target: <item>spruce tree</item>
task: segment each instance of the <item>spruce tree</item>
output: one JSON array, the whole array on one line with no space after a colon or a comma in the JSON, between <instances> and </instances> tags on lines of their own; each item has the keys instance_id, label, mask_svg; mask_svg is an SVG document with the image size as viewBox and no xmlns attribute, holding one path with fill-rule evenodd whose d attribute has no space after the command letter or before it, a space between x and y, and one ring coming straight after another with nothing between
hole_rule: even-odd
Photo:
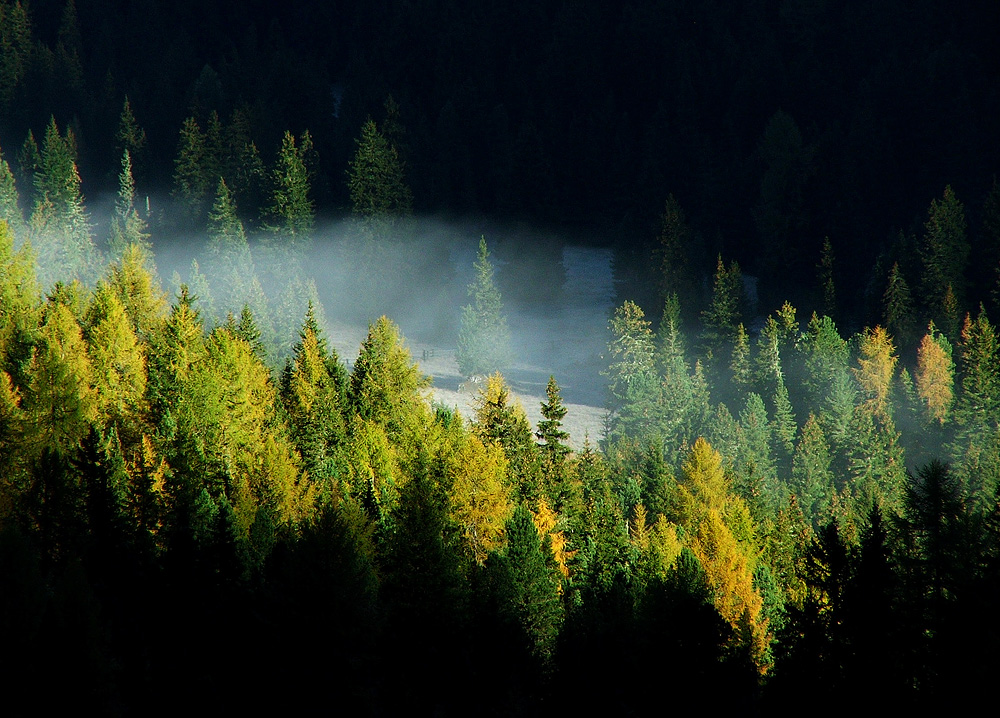
<instances>
[{"instance_id":1,"label":"spruce tree","mask_svg":"<svg viewBox=\"0 0 1000 718\"><path fill-rule=\"evenodd\" d=\"M945 307L944 302L949 285L961 306L964 297L965 279L964 274L971 249L966 234L966 222L964 208L949 184L945 187L942 200L932 200L920 248L920 257L923 269L921 280L921 295L931 315L939 325L944 325L941 314Z\"/></svg>"},{"instance_id":2,"label":"spruce tree","mask_svg":"<svg viewBox=\"0 0 1000 718\"><path fill-rule=\"evenodd\" d=\"M361 135L357 142L357 150L348 170L348 185L352 206L352 213L359 221L363 231L369 239L384 239L400 219L410 216L412 209L412 194L404 179L404 169L397 150L378 129L374 121L369 118L362 127Z\"/></svg>"},{"instance_id":3,"label":"spruce tree","mask_svg":"<svg viewBox=\"0 0 1000 718\"><path fill-rule=\"evenodd\" d=\"M120 261L128 245L139 245L147 254L151 250L146 222L141 218L134 205L135 191L131 154L129 150L124 150L122 158L122 168L119 177L119 191L112 220L109 242L112 257Z\"/></svg>"},{"instance_id":4,"label":"spruce tree","mask_svg":"<svg viewBox=\"0 0 1000 718\"><path fill-rule=\"evenodd\" d=\"M177 153L174 161L173 196L189 219L194 219L200 216L205 198L210 190L210 183L216 181L217 177L211 177L206 174L207 160L206 138L194 117L188 117L184 121L180 130Z\"/></svg>"},{"instance_id":5,"label":"spruce tree","mask_svg":"<svg viewBox=\"0 0 1000 718\"><path fill-rule=\"evenodd\" d=\"M509 332L500 293L494 281L494 270L484 237L481 236L477 258L474 266L475 276L467 291L473 303L463 308L456 352L456 359L460 373L465 377L483 376L509 368L513 361Z\"/></svg>"},{"instance_id":6,"label":"spruce tree","mask_svg":"<svg viewBox=\"0 0 1000 718\"><path fill-rule=\"evenodd\" d=\"M312 231L314 222L314 206L309 196L310 190L310 178L303 154L313 146L308 132L303 134L297 148L295 138L291 133L285 131L271 177L272 185L270 204L267 211L269 229L285 236L295 245L300 245L307 240Z\"/></svg>"},{"instance_id":7,"label":"spruce tree","mask_svg":"<svg viewBox=\"0 0 1000 718\"><path fill-rule=\"evenodd\" d=\"M24 220L19 204L19 197L14 177L9 165L0 152L0 221L4 221L15 235L19 235L23 232Z\"/></svg>"},{"instance_id":8,"label":"spruce tree","mask_svg":"<svg viewBox=\"0 0 1000 718\"><path fill-rule=\"evenodd\" d=\"M146 132L138 124L134 115L129 97L126 95L124 101L116 134L116 149L122 153L128 152L134 166L132 172L139 174L145 154L147 142Z\"/></svg>"}]
</instances>

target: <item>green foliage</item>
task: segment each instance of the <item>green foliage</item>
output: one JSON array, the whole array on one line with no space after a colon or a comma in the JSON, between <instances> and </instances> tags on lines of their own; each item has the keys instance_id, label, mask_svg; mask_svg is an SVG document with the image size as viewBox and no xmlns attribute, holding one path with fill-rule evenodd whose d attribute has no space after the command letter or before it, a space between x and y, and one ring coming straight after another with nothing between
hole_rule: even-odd
<instances>
[{"instance_id":1,"label":"green foliage","mask_svg":"<svg viewBox=\"0 0 1000 718\"><path fill-rule=\"evenodd\" d=\"M970 251L970 247L966 234L966 221L963 205L957 198L949 184L944 190L941 200L935 199L931 202L920 248L920 258L922 263L921 296L932 316L942 326L941 313L945 306L945 299L949 286L958 298L964 297L965 280L964 274Z\"/></svg>"},{"instance_id":2,"label":"green foliage","mask_svg":"<svg viewBox=\"0 0 1000 718\"><path fill-rule=\"evenodd\" d=\"M30 236L37 255L42 283L47 284L56 279L90 279L97 271L98 255L92 239L91 227L81 191L81 181L76 162L75 139L70 131L62 136L53 117L47 127L37 170L34 175L35 199L30 224Z\"/></svg>"},{"instance_id":3,"label":"green foliage","mask_svg":"<svg viewBox=\"0 0 1000 718\"><path fill-rule=\"evenodd\" d=\"M510 336L499 290L494 281L494 271L489 255L485 238L481 236L475 268L475 277L467 291L473 303L463 307L456 351L456 360L461 374L466 377L483 376L508 369L513 360L510 344Z\"/></svg>"},{"instance_id":4,"label":"green foliage","mask_svg":"<svg viewBox=\"0 0 1000 718\"><path fill-rule=\"evenodd\" d=\"M306 165L306 157L313 149L311 137L307 131L301 135L297 147L295 138L290 132L285 131L271 177L272 186L270 203L267 212L269 229L285 236L295 245L301 245L307 241L312 232L315 212L313 202L310 197L311 183L310 173Z\"/></svg>"},{"instance_id":5,"label":"green foliage","mask_svg":"<svg viewBox=\"0 0 1000 718\"><path fill-rule=\"evenodd\" d=\"M401 218L408 217L412 210L412 194L404 179L404 169L397 150L378 129L374 121L369 118L362 127L361 136L357 140L357 150L347 172L348 178L347 183L352 205L352 213L360 222L363 231L370 239L384 239Z\"/></svg>"},{"instance_id":6,"label":"green foliage","mask_svg":"<svg viewBox=\"0 0 1000 718\"><path fill-rule=\"evenodd\" d=\"M17 234L23 231L24 221L19 204L19 197L13 174L7 161L0 155L0 221L6 222L11 232Z\"/></svg>"},{"instance_id":7,"label":"green foliage","mask_svg":"<svg viewBox=\"0 0 1000 718\"><path fill-rule=\"evenodd\" d=\"M151 248L146 223L140 216L134 205L135 195L135 187L132 169L132 162L129 150L125 150L122 157L122 168L119 178L119 192L112 219L109 246L112 258L120 260L128 246L135 245L140 247L148 254Z\"/></svg>"},{"instance_id":8,"label":"green foliage","mask_svg":"<svg viewBox=\"0 0 1000 718\"><path fill-rule=\"evenodd\" d=\"M530 512L522 505L516 509L507 524L507 547L495 570L500 614L523 634L529 654L544 666L550 666L554 661L558 635L563 619L563 607L558 593L559 587L558 573L545 561L544 549Z\"/></svg>"},{"instance_id":9,"label":"green foliage","mask_svg":"<svg viewBox=\"0 0 1000 718\"><path fill-rule=\"evenodd\" d=\"M701 313L704 326L702 338L709 356L719 353L724 345L735 335L737 326L742 322L742 310L744 303L744 291L742 274L738 264L734 259L726 268L720 254L717 261L717 265L713 281L712 295L709 307Z\"/></svg>"},{"instance_id":10,"label":"green foliage","mask_svg":"<svg viewBox=\"0 0 1000 718\"><path fill-rule=\"evenodd\" d=\"M389 436L395 438L410 432L417 432L428 417L424 394L428 381L413 362L395 324L383 316L370 326L350 376L348 392L348 404L362 419L373 421L385 427Z\"/></svg>"},{"instance_id":11,"label":"green foliage","mask_svg":"<svg viewBox=\"0 0 1000 718\"><path fill-rule=\"evenodd\" d=\"M201 214L204 201L215 178L207 174L207 156L206 137L192 115L185 119L180 130L177 151L174 163L173 187L172 194L189 220L196 218Z\"/></svg>"}]
</instances>

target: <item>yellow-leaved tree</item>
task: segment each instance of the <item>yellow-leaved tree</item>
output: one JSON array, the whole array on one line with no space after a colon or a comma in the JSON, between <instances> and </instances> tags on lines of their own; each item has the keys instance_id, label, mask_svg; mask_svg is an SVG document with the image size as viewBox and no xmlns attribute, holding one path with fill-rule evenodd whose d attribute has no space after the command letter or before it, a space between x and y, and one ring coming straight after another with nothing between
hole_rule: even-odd
<instances>
[{"instance_id":1,"label":"yellow-leaved tree","mask_svg":"<svg viewBox=\"0 0 1000 718\"><path fill-rule=\"evenodd\" d=\"M952 346L946 337L938 332L932 320L917 350L917 366L915 377L917 393L923 403L927 420L942 425L946 422L954 399L954 363L952 357Z\"/></svg>"},{"instance_id":2,"label":"yellow-leaved tree","mask_svg":"<svg viewBox=\"0 0 1000 718\"><path fill-rule=\"evenodd\" d=\"M854 369L854 373L865 395L867 406L873 415L882 419L888 419L891 415L888 399L891 383L898 358L895 354L895 347L891 337L883 327L877 326L866 330L860 337L859 348L858 367Z\"/></svg>"},{"instance_id":3,"label":"yellow-leaved tree","mask_svg":"<svg viewBox=\"0 0 1000 718\"><path fill-rule=\"evenodd\" d=\"M501 447L493 442L485 443L474 435L469 435L452 457L454 479L449 494L450 516L460 528L465 542L477 563L483 565L489 553L501 551L505 541L505 526L513 511L510 488L507 478L508 463Z\"/></svg>"},{"instance_id":4,"label":"yellow-leaved tree","mask_svg":"<svg viewBox=\"0 0 1000 718\"><path fill-rule=\"evenodd\" d=\"M679 486L681 523L689 539L689 547L702 564L713 592L713 603L722 616L749 645L745 645L762 673L768 669L766 651L771 639L767 618L763 611L763 599L752 583L759 553L749 510L742 498L729 491L721 456L703 437L698 437L682 467L682 478Z\"/></svg>"}]
</instances>

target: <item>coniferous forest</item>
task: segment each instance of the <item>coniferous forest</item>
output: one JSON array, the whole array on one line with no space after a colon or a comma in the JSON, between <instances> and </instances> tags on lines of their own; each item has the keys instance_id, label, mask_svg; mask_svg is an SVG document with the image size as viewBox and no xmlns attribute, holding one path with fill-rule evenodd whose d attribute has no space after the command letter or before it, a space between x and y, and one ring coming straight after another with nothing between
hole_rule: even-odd
<instances>
[{"instance_id":1,"label":"coniferous forest","mask_svg":"<svg viewBox=\"0 0 1000 718\"><path fill-rule=\"evenodd\" d=\"M71 710L123 716L263 710L446 715L643 714L674 711L837 714L863 706L919 714L984 707L1000 662L1000 331L1000 56L994 48L1000 4L813 0L476 3L415 2L233 3L0 0L0 698L5 716ZM532 422L518 396L526 358L506 299L552 308L552 347L579 332L554 307L566 289L557 251L570 243L612 250L614 298L589 391L605 397L601 431L573 437L561 376L552 371ZM393 316L419 310L471 396L468 409L441 401ZM448 294L456 269L443 227L466 229L468 292ZM331 326L367 326L359 347L334 346ZM535 239L504 250L505 232Z\"/></svg>"}]
</instances>

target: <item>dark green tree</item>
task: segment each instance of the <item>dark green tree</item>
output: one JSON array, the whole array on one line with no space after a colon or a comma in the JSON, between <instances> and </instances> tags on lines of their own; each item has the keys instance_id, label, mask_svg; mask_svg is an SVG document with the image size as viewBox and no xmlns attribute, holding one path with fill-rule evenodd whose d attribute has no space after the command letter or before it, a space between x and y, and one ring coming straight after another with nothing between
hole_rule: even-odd
<instances>
[{"instance_id":1,"label":"dark green tree","mask_svg":"<svg viewBox=\"0 0 1000 718\"><path fill-rule=\"evenodd\" d=\"M172 194L190 220L200 216L206 198L210 190L212 184L217 178L209 177L206 171L208 161L206 138L194 117L188 117L183 122L179 136L177 153L174 162L173 188Z\"/></svg>"},{"instance_id":2,"label":"dark green tree","mask_svg":"<svg viewBox=\"0 0 1000 718\"><path fill-rule=\"evenodd\" d=\"M727 268L719 254L713 282L712 297L709 306L702 314L704 328L702 337L708 357L716 356L725 344L735 336L737 326L742 322L742 310L744 302L743 278L738 264L734 259Z\"/></svg>"},{"instance_id":3,"label":"dark green tree","mask_svg":"<svg viewBox=\"0 0 1000 718\"><path fill-rule=\"evenodd\" d=\"M522 505L517 508L507 524L507 548L503 556L496 559L497 566L495 570L499 608L502 617L522 634L527 654L544 667L551 666L555 657L558 636L563 619L563 608L559 593L559 575L546 559L545 550L530 512Z\"/></svg>"},{"instance_id":4,"label":"dark green tree","mask_svg":"<svg viewBox=\"0 0 1000 718\"><path fill-rule=\"evenodd\" d=\"M463 308L456 352L456 359L460 373L467 377L488 375L496 371L506 370L514 362L510 346L510 336L499 290L494 281L494 269L490 259L485 238L481 236L477 258L474 266L475 276L467 291L473 302Z\"/></svg>"},{"instance_id":5,"label":"dark green tree","mask_svg":"<svg viewBox=\"0 0 1000 718\"><path fill-rule=\"evenodd\" d=\"M269 229L286 237L295 245L301 245L308 240L314 225L314 205L310 196L311 180L305 159L306 154L312 150L312 140L307 130L300 138L297 147L295 137L286 130L282 141L271 177L272 187L270 204L267 211Z\"/></svg>"},{"instance_id":6,"label":"dark green tree","mask_svg":"<svg viewBox=\"0 0 1000 718\"><path fill-rule=\"evenodd\" d=\"M882 322L892 335L896 337L898 342L903 345L907 344L912 340L914 332L914 325L913 304L908 284L896 261L890 270L882 300Z\"/></svg>"},{"instance_id":7,"label":"dark green tree","mask_svg":"<svg viewBox=\"0 0 1000 718\"><path fill-rule=\"evenodd\" d=\"M404 177L404 169L396 149L378 129L374 121L370 119L362 127L361 135L357 142L357 150L348 170L348 187L352 204L352 213L359 221L363 230L370 239L384 239L400 219L410 216L412 209L412 195Z\"/></svg>"},{"instance_id":8,"label":"dark green tree","mask_svg":"<svg viewBox=\"0 0 1000 718\"><path fill-rule=\"evenodd\" d=\"M966 234L966 222L964 208L949 185L945 187L942 200L932 200L920 248L920 258L922 263L921 296L931 316L939 326L945 327L948 322L942 321L946 295L950 286L961 307L966 281L964 275L970 252L970 247Z\"/></svg>"}]
</instances>

